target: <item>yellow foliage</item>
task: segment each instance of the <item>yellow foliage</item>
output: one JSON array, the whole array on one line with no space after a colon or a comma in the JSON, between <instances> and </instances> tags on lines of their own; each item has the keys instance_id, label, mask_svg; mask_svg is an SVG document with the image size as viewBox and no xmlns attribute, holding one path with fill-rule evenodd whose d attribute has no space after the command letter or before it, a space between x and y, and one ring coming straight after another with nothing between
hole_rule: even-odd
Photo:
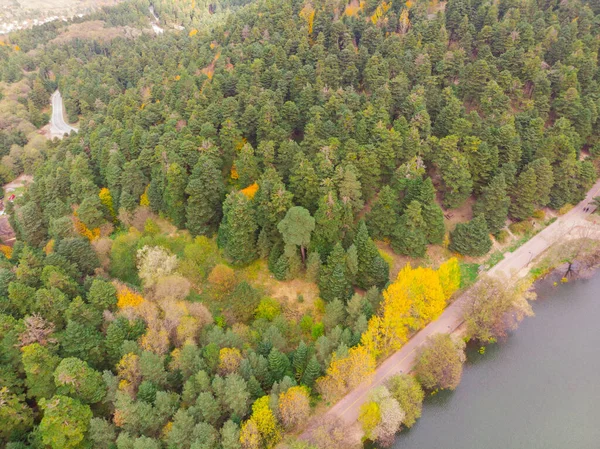
<instances>
[{"instance_id":1,"label":"yellow foliage","mask_svg":"<svg viewBox=\"0 0 600 449\"><path fill-rule=\"evenodd\" d=\"M411 25L408 12L408 8L404 8L406 9L403 9L400 15L399 22L400 34L404 34L407 32Z\"/></svg>"},{"instance_id":2,"label":"yellow foliage","mask_svg":"<svg viewBox=\"0 0 600 449\"><path fill-rule=\"evenodd\" d=\"M311 3L307 3L300 12L299 15L302 18L307 22L308 28L308 33L312 35L315 14L315 10Z\"/></svg>"},{"instance_id":3,"label":"yellow foliage","mask_svg":"<svg viewBox=\"0 0 600 449\"><path fill-rule=\"evenodd\" d=\"M213 49L216 47L216 43L215 42L211 42L209 46L212 50Z\"/></svg>"},{"instance_id":4,"label":"yellow foliage","mask_svg":"<svg viewBox=\"0 0 600 449\"><path fill-rule=\"evenodd\" d=\"M77 212L75 212L73 219L73 225L76 232L82 236L86 237L87 239L91 241L95 240L100 237L100 228L89 229L77 216Z\"/></svg>"},{"instance_id":5,"label":"yellow foliage","mask_svg":"<svg viewBox=\"0 0 600 449\"><path fill-rule=\"evenodd\" d=\"M348 391L356 387L361 383L369 380L375 369L375 360L372 354L363 345L359 345L350 349L347 357L338 359L334 353L333 359L328 368L325 375L317 380L317 389L327 401L332 401L337 399L343 395Z\"/></svg>"},{"instance_id":6,"label":"yellow foliage","mask_svg":"<svg viewBox=\"0 0 600 449\"><path fill-rule=\"evenodd\" d=\"M150 185L147 185L143 193L140 198L140 206L149 206L150 204L149 198L148 196L148 192Z\"/></svg>"},{"instance_id":7,"label":"yellow foliage","mask_svg":"<svg viewBox=\"0 0 600 449\"><path fill-rule=\"evenodd\" d=\"M232 180L236 180L239 179L239 175L235 166L235 164L231 166L230 176Z\"/></svg>"},{"instance_id":8,"label":"yellow foliage","mask_svg":"<svg viewBox=\"0 0 600 449\"><path fill-rule=\"evenodd\" d=\"M191 37L195 36L198 32L198 30L196 29L194 29L189 32L189 37Z\"/></svg>"},{"instance_id":9,"label":"yellow foliage","mask_svg":"<svg viewBox=\"0 0 600 449\"><path fill-rule=\"evenodd\" d=\"M135 308L140 306L144 302L144 298L138 293L131 290L125 286L119 286L117 293L117 305L119 309L123 309L129 307Z\"/></svg>"},{"instance_id":10,"label":"yellow foliage","mask_svg":"<svg viewBox=\"0 0 600 449\"><path fill-rule=\"evenodd\" d=\"M405 4L406 8L409 9L413 6L413 2L411 0L407 0Z\"/></svg>"},{"instance_id":11,"label":"yellow foliage","mask_svg":"<svg viewBox=\"0 0 600 449\"><path fill-rule=\"evenodd\" d=\"M437 318L443 311L447 301L453 293L457 291L460 285L460 268L457 260L452 258L440 266L437 271L421 267L413 269L408 264L399 272L396 281L389 285L383 293L383 300L378 313L369 320L368 326L361 338L361 345L372 355L377 358L384 356L401 348L408 339L411 329L419 329L429 322Z\"/></svg>"},{"instance_id":12,"label":"yellow foliage","mask_svg":"<svg viewBox=\"0 0 600 449\"><path fill-rule=\"evenodd\" d=\"M252 417L243 424L240 434L240 441L245 448L265 447L268 448L274 447L281 439L281 433L275 417L269 406L269 396L263 396L255 401L252 407Z\"/></svg>"},{"instance_id":13,"label":"yellow foliage","mask_svg":"<svg viewBox=\"0 0 600 449\"><path fill-rule=\"evenodd\" d=\"M0 244L0 252L8 259L10 259L12 255L12 251L13 251L12 247L11 247L7 245ZM51 240L52 242L54 241L52 240Z\"/></svg>"},{"instance_id":14,"label":"yellow foliage","mask_svg":"<svg viewBox=\"0 0 600 449\"><path fill-rule=\"evenodd\" d=\"M380 313L372 317L369 321L367 329L363 334L361 339L361 343L368 351L372 355L377 358L399 349L408 340L409 330L413 325L414 319L411 315L411 307L412 303L408 297L404 287L396 283L392 283L383 293L384 299L380 307Z\"/></svg>"},{"instance_id":15,"label":"yellow foliage","mask_svg":"<svg viewBox=\"0 0 600 449\"><path fill-rule=\"evenodd\" d=\"M48 241L44 248L44 251L46 255L48 255L53 252L55 244L55 240L53 239L52 239Z\"/></svg>"},{"instance_id":16,"label":"yellow foliage","mask_svg":"<svg viewBox=\"0 0 600 449\"><path fill-rule=\"evenodd\" d=\"M399 273L395 284L405 290L411 302L411 314L415 320L414 328L419 329L427 323L435 319L441 314L445 307L446 303L446 298L440 282L439 274L434 269L419 267L413 270L408 263Z\"/></svg>"},{"instance_id":17,"label":"yellow foliage","mask_svg":"<svg viewBox=\"0 0 600 449\"><path fill-rule=\"evenodd\" d=\"M310 413L310 396L308 388L304 386L294 386L279 395L279 399L278 404L281 420L286 428L291 429L304 422L308 417Z\"/></svg>"},{"instance_id":18,"label":"yellow foliage","mask_svg":"<svg viewBox=\"0 0 600 449\"><path fill-rule=\"evenodd\" d=\"M235 150L239 151L246 145L247 141L248 140L244 137L241 138L241 139L236 142ZM236 177L235 179L237 179Z\"/></svg>"},{"instance_id":19,"label":"yellow foliage","mask_svg":"<svg viewBox=\"0 0 600 449\"><path fill-rule=\"evenodd\" d=\"M19 46L17 45L15 45L14 48L14 50L18 52L19 51L21 50Z\"/></svg>"},{"instance_id":20,"label":"yellow foliage","mask_svg":"<svg viewBox=\"0 0 600 449\"><path fill-rule=\"evenodd\" d=\"M241 190L241 193L245 195L248 199L253 199L255 195L259 188L259 186L256 182Z\"/></svg>"},{"instance_id":21,"label":"yellow foliage","mask_svg":"<svg viewBox=\"0 0 600 449\"><path fill-rule=\"evenodd\" d=\"M451 258L440 266L437 271L438 271L440 282L446 298L449 299L460 287L461 278L459 262L456 258Z\"/></svg>"},{"instance_id":22,"label":"yellow foliage","mask_svg":"<svg viewBox=\"0 0 600 449\"><path fill-rule=\"evenodd\" d=\"M219 371L224 374L229 374L235 372L239 368L242 358L240 350L236 348L226 348L221 348L219 355Z\"/></svg>"},{"instance_id":23,"label":"yellow foliage","mask_svg":"<svg viewBox=\"0 0 600 449\"><path fill-rule=\"evenodd\" d=\"M373 401L368 401L370 402L363 403L360 409L359 421L361 424L366 437L371 438L373 437L372 433L374 429L378 426L381 420L381 411L379 405Z\"/></svg>"},{"instance_id":24,"label":"yellow foliage","mask_svg":"<svg viewBox=\"0 0 600 449\"><path fill-rule=\"evenodd\" d=\"M383 1L377 8L371 18L372 23L376 25L379 21L391 7L392 5L390 1L390 3Z\"/></svg>"},{"instance_id":25,"label":"yellow foliage","mask_svg":"<svg viewBox=\"0 0 600 449\"><path fill-rule=\"evenodd\" d=\"M365 4L364 0L359 3L357 0L353 0L348 4L347 4L345 9L344 14L349 17L353 17L358 15L358 12L363 10Z\"/></svg>"},{"instance_id":26,"label":"yellow foliage","mask_svg":"<svg viewBox=\"0 0 600 449\"><path fill-rule=\"evenodd\" d=\"M163 427L162 432L163 438L166 438L169 434L171 432L173 425L173 423L174 422L170 421Z\"/></svg>"}]
</instances>

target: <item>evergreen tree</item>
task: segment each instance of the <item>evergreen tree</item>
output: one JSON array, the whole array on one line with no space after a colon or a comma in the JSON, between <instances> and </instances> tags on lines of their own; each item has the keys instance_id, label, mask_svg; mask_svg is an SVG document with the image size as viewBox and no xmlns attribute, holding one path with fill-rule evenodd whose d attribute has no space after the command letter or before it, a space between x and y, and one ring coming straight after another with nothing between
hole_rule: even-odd
<instances>
[{"instance_id":1,"label":"evergreen tree","mask_svg":"<svg viewBox=\"0 0 600 449\"><path fill-rule=\"evenodd\" d=\"M318 283L321 298L328 302L337 299L346 300L352 295L352 288L348 278L346 263L346 254L339 242L334 246L333 250L327 259L327 263L322 268Z\"/></svg>"},{"instance_id":2,"label":"evergreen tree","mask_svg":"<svg viewBox=\"0 0 600 449\"><path fill-rule=\"evenodd\" d=\"M448 208L455 208L460 206L468 197L471 193L473 185L466 158L457 148L458 140L457 136L452 135L444 138L439 141L439 158L436 163L440 171L444 185L444 205Z\"/></svg>"},{"instance_id":3,"label":"evergreen tree","mask_svg":"<svg viewBox=\"0 0 600 449\"><path fill-rule=\"evenodd\" d=\"M491 233L496 233L505 226L506 221L508 214L508 210L510 203L510 199L507 194L507 189L504 174L500 173L494 177L488 186L483 189L480 198L475 205L473 210L475 215L484 214L488 228Z\"/></svg>"},{"instance_id":4,"label":"evergreen tree","mask_svg":"<svg viewBox=\"0 0 600 449\"><path fill-rule=\"evenodd\" d=\"M226 257L235 265L242 265L252 262L256 257L256 239L257 225L255 219L255 215L250 200L243 194L239 192L232 192L227 197L223 206L223 219L219 228L218 235L218 244L223 250Z\"/></svg>"},{"instance_id":5,"label":"evergreen tree","mask_svg":"<svg viewBox=\"0 0 600 449\"><path fill-rule=\"evenodd\" d=\"M530 167L523 171L519 176L513 190L513 201L510 208L511 216L518 220L524 220L532 216L535 209L537 186L537 182L534 169Z\"/></svg>"},{"instance_id":6,"label":"evergreen tree","mask_svg":"<svg viewBox=\"0 0 600 449\"><path fill-rule=\"evenodd\" d=\"M430 178L427 178L421 183L418 195L416 198L421 204L422 208L421 213L426 226L425 233L428 242L432 244L441 244L443 241L445 233L444 216L441 208L436 201L436 191Z\"/></svg>"},{"instance_id":7,"label":"evergreen tree","mask_svg":"<svg viewBox=\"0 0 600 449\"><path fill-rule=\"evenodd\" d=\"M451 234L449 249L460 254L477 257L482 256L488 253L492 246L492 242L489 235L489 231L487 225L484 215L480 214L467 223L459 223Z\"/></svg>"},{"instance_id":8,"label":"evergreen tree","mask_svg":"<svg viewBox=\"0 0 600 449\"><path fill-rule=\"evenodd\" d=\"M224 187L220 170L214 164L211 158L205 155L201 155L191 175L185 192L188 196L188 200L186 208L186 214L187 218L186 227L193 235L212 235L217 229L222 217L222 202L224 194Z\"/></svg>"},{"instance_id":9,"label":"evergreen tree","mask_svg":"<svg viewBox=\"0 0 600 449\"><path fill-rule=\"evenodd\" d=\"M17 217L16 224L21 238L26 242L33 246L41 246L46 240L47 234L47 230L44 222L44 218L42 212L39 207L35 202L31 201L26 204L17 210Z\"/></svg>"},{"instance_id":10,"label":"evergreen tree","mask_svg":"<svg viewBox=\"0 0 600 449\"><path fill-rule=\"evenodd\" d=\"M381 256L376 246L369 236L365 222L361 221L358 226L358 230L354 239L354 244L358 254L358 271L356 277L356 284L363 289L367 289L373 286L377 286L379 288L383 288L389 280L389 267L387 263Z\"/></svg>"},{"instance_id":11,"label":"evergreen tree","mask_svg":"<svg viewBox=\"0 0 600 449\"><path fill-rule=\"evenodd\" d=\"M554 177L552 167L547 158L541 158L535 160L528 165L528 168L532 168L534 170L536 177L536 187L537 187L535 196L537 204L542 207L546 206L550 201L550 194L554 181Z\"/></svg>"},{"instance_id":12,"label":"evergreen tree","mask_svg":"<svg viewBox=\"0 0 600 449\"><path fill-rule=\"evenodd\" d=\"M378 240L382 240L390 237L393 233L397 224L398 218L398 200L397 195L389 185L385 185L381 190L375 201L372 204L371 209L367 215L367 225L370 233L373 238Z\"/></svg>"},{"instance_id":13,"label":"evergreen tree","mask_svg":"<svg viewBox=\"0 0 600 449\"><path fill-rule=\"evenodd\" d=\"M342 239L343 213L343 206L332 191L319 200L319 207L315 215L315 229L311 243L311 247L318 251L321 255L328 255L334 245Z\"/></svg>"},{"instance_id":14,"label":"evergreen tree","mask_svg":"<svg viewBox=\"0 0 600 449\"><path fill-rule=\"evenodd\" d=\"M426 224L422 216L422 211L421 204L415 200L409 204L404 213L400 218L398 227L392 241L392 248L399 253L407 255L411 257L424 257L427 247L427 239L425 234Z\"/></svg>"},{"instance_id":15,"label":"evergreen tree","mask_svg":"<svg viewBox=\"0 0 600 449\"><path fill-rule=\"evenodd\" d=\"M178 163L174 163L169 165L166 178L167 182L165 193L165 198L166 210L168 215L176 226L181 228L185 226L186 212L185 206L186 198L185 190L187 183L187 177L185 172Z\"/></svg>"},{"instance_id":16,"label":"evergreen tree","mask_svg":"<svg viewBox=\"0 0 600 449\"><path fill-rule=\"evenodd\" d=\"M319 194L319 180L312 164L301 151L294 156L294 162L290 171L289 180L290 189L294 195L296 202L301 206L313 213L316 211Z\"/></svg>"}]
</instances>

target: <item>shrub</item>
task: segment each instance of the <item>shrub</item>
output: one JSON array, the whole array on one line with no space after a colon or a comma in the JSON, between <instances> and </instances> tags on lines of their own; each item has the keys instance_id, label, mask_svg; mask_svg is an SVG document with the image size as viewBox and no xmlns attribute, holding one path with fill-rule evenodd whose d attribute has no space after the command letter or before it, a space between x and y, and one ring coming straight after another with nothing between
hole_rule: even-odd
<instances>
[{"instance_id":1,"label":"shrub","mask_svg":"<svg viewBox=\"0 0 600 449\"><path fill-rule=\"evenodd\" d=\"M520 222L514 223L509 226L509 229L515 234L521 235L526 233L532 231L533 227L533 224L529 221L522 221Z\"/></svg>"},{"instance_id":2,"label":"shrub","mask_svg":"<svg viewBox=\"0 0 600 449\"><path fill-rule=\"evenodd\" d=\"M540 209L534 211L533 215L532 215L534 219L542 220L545 219L545 214L544 210Z\"/></svg>"},{"instance_id":3,"label":"shrub","mask_svg":"<svg viewBox=\"0 0 600 449\"><path fill-rule=\"evenodd\" d=\"M495 239L501 244L505 243L509 237L510 234L505 230L499 230L495 235Z\"/></svg>"},{"instance_id":4,"label":"shrub","mask_svg":"<svg viewBox=\"0 0 600 449\"><path fill-rule=\"evenodd\" d=\"M563 215L569 212L574 206L571 204L565 204L565 205L561 207L558 211L558 214L562 216Z\"/></svg>"},{"instance_id":5,"label":"shrub","mask_svg":"<svg viewBox=\"0 0 600 449\"><path fill-rule=\"evenodd\" d=\"M226 265L218 264L213 268L208 277L208 281L213 292L215 299L221 299L226 295L232 291L236 284L236 279L234 270Z\"/></svg>"},{"instance_id":6,"label":"shrub","mask_svg":"<svg viewBox=\"0 0 600 449\"><path fill-rule=\"evenodd\" d=\"M269 297L264 297L260 302L258 306L255 311L255 317L258 319L262 318L271 321L281 313L281 307L280 303L276 300Z\"/></svg>"}]
</instances>

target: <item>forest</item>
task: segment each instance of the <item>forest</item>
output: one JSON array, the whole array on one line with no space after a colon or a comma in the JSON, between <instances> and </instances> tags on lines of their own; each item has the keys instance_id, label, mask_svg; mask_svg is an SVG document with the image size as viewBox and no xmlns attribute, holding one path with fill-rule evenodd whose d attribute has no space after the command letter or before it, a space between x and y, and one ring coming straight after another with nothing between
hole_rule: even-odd
<instances>
[{"instance_id":1,"label":"forest","mask_svg":"<svg viewBox=\"0 0 600 449\"><path fill-rule=\"evenodd\" d=\"M488 254L509 223L526 223L544 210L562 210L581 201L597 178L600 136L596 129L600 105L598 50L600 43L600 5L573 0L450 0L446 2L414 0L229 0L209 1L131 0L72 22L103 21L105 28L128 27L144 30L133 38L55 40L69 24L54 22L12 34L0 42L0 79L3 93L11 89L11 107L34 129L46 124L51 93L60 89L69 121L77 124L80 132L33 147L21 124L0 119L0 177L4 183L23 173L34 175L34 183L5 208L18 241L0 248L0 443L8 448L205 449L267 449L283 443L295 449L350 448L343 431L332 422L317 430L313 441L292 441L317 405L330 405L365 379L384 358L401 347L412 334L439 316L457 291L467 286L459 260L476 260ZM397 431L415 424L425 392L457 387L465 344L445 335L431 341L420 356L415 376L400 376L375 391L360 415L366 437L388 447ZM485 342L504 333L504 323L490 323L478 308L469 321L472 337ZM501 312L518 306L523 316L530 312L520 298L506 292L490 295ZM472 219L450 227L444 214L472 204ZM159 36L149 29L151 3L166 32ZM396 271L384 246L411 263ZM453 368L441 372L437 357L442 355ZM436 247L447 257L438 262L429 256ZM274 289L294 285L285 300ZM504 291L490 279L490 290Z\"/></svg>"}]
</instances>

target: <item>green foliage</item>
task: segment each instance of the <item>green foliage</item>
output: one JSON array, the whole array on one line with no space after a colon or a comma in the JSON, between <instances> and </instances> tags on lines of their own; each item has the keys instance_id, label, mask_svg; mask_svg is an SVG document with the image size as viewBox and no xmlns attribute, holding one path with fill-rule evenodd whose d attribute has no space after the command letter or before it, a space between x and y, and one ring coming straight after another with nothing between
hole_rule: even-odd
<instances>
[{"instance_id":1,"label":"green foliage","mask_svg":"<svg viewBox=\"0 0 600 449\"><path fill-rule=\"evenodd\" d=\"M100 373L90 368L88 364L81 360L76 358L66 358L61 360L54 373L54 380L59 394L72 396L84 403L95 403L100 401L105 395L105 386Z\"/></svg>"},{"instance_id":2,"label":"green foliage","mask_svg":"<svg viewBox=\"0 0 600 449\"><path fill-rule=\"evenodd\" d=\"M240 265L248 264L256 258L256 233L257 227L253 211L249 200L241 193L232 193L228 195L223 207L224 216L219 229L218 241L220 246L223 250L226 257L230 259L233 264Z\"/></svg>"},{"instance_id":3,"label":"green foliage","mask_svg":"<svg viewBox=\"0 0 600 449\"><path fill-rule=\"evenodd\" d=\"M481 196L474 208L474 215L484 214L488 229L491 233L495 233L504 227L507 219L510 200L507 194L507 188L504 176L502 173L493 178L489 185L483 188Z\"/></svg>"},{"instance_id":4,"label":"green foliage","mask_svg":"<svg viewBox=\"0 0 600 449\"><path fill-rule=\"evenodd\" d=\"M367 289L373 286L383 288L389 280L389 267L387 263L381 256L376 246L369 236L365 222L361 221L358 226L358 230L354 239L354 245L356 249L358 257L358 270L356 276L356 284L362 288Z\"/></svg>"},{"instance_id":5,"label":"green foliage","mask_svg":"<svg viewBox=\"0 0 600 449\"><path fill-rule=\"evenodd\" d=\"M86 435L92 415L89 406L82 404L75 399L60 395L56 395L50 399L40 399L40 406L43 411L43 417L39 426L39 430L43 443L54 449L72 449L85 447L86 443Z\"/></svg>"},{"instance_id":6,"label":"green foliage","mask_svg":"<svg viewBox=\"0 0 600 449\"><path fill-rule=\"evenodd\" d=\"M392 248L399 253L407 255L411 257L419 258L424 256L427 248L426 225L422 215L422 209L421 204L414 199L407 207L404 213L400 218L398 226L392 241Z\"/></svg>"},{"instance_id":7,"label":"green foliage","mask_svg":"<svg viewBox=\"0 0 600 449\"><path fill-rule=\"evenodd\" d=\"M388 382L388 388L391 394L398 402L401 408L406 413L403 421L403 425L408 428L412 427L418 418L420 418L422 410L422 404L424 397L424 393L418 381L412 375L400 374L391 377Z\"/></svg>"},{"instance_id":8,"label":"green foliage","mask_svg":"<svg viewBox=\"0 0 600 449\"><path fill-rule=\"evenodd\" d=\"M346 300L351 294L351 285L349 281L345 252L339 242L333 249L327 260L327 264L322 267L318 282L321 298L327 301L332 301L336 299Z\"/></svg>"},{"instance_id":9,"label":"green foliage","mask_svg":"<svg viewBox=\"0 0 600 449\"><path fill-rule=\"evenodd\" d=\"M467 223L459 223L451 234L451 240L449 249L460 254L472 256L483 256L491 249L492 243L487 226L484 215L479 215Z\"/></svg>"}]
</instances>

